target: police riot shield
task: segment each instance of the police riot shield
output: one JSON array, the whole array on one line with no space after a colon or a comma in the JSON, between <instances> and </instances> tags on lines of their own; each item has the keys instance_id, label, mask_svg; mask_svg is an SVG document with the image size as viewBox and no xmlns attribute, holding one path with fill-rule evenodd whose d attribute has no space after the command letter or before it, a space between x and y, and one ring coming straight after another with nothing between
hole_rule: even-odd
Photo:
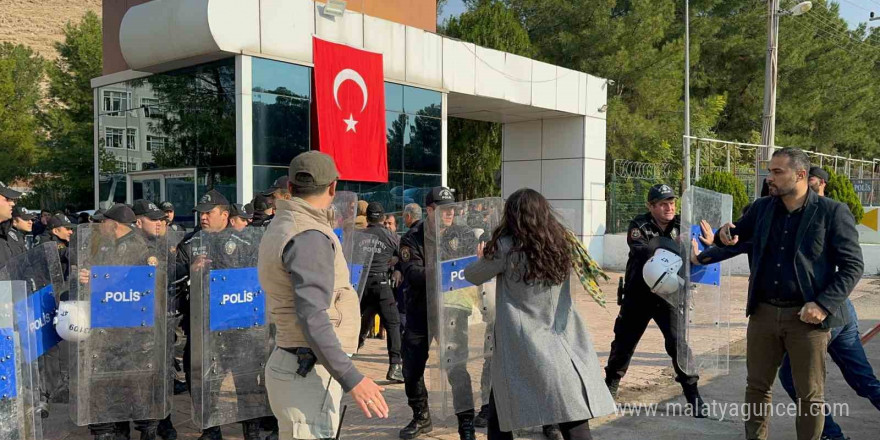
<instances>
[{"instance_id":1,"label":"police riot shield","mask_svg":"<svg viewBox=\"0 0 880 440\"><path fill-rule=\"evenodd\" d=\"M83 224L78 226L75 238L76 270L71 272L71 297L84 315L76 325L88 327L88 332L78 340L70 342L70 399L71 419L78 425L124 421L162 419L170 413L172 396L170 367L171 359L168 341L167 271L168 245L165 237L155 237L149 243L139 230L112 221L99 224Z\"/></svg>"},{"instance_id":2,"label":"police riot shield","mask_svg":"<svg viewBox=\"0 0 880 440\"><path fill-rule=\"evenodd\" d=\"M729 367L729 310L730 266L725 262L708 265L692 265L689 260L692 239L696 238L701 251L705 245L698 239L701 232L700 221L705 219L714 231L732 220L732 196L693 186L684 191L681 209L681 234L682 254L685 267L685 284L678 294L679 326L684 331L679 332L678 355L680 365L688 374L727 374Z\"/></svg>"},{"instance_id":3,"label":"police riot shield","mask_svg":"<svg viewBox=\"0 0 880 440\"><path fill-rule=\"evenodd\" d=\"M26 360L31 363L39 359L40 389L41 400L36 403L40 409L42 417L52 417L44 426L51 426L56 429L66 430L69 418L66 409L61 407L68 399L67 343L63 341L56 331L53 322L58 310L58 300L68 298L57 243L50 242L38 246L10 260L0 271L0 280L19 280L25 283L26 302L16 304L16 313L26 326L22 326L30 333L25 340L33 340L35 344L26 346Z\"/></svg>"},{"instance_id":4,"label":"police riot shield","mask_svg":"<svg viewBox=\"0 0 880 440\"><path fill-rule=\"evenodd\" d=\"M172 375L174 380L182 383L186 381L183 361L186 344L186 336L181 325L180 305L185 289L180 285L187 281L180 281L179 276L176 272L176 268L178 248L187 232L167 229L166 238L169 253L167 262L168 266L169 281L167 289L168 303L171 318L169 320L169 334L172 356Z\"/></svg>"},{"instance_id":5,"label":"police riot shield","mask_svg":"<svg viewBox=\"0 0 880 440\"><path fill-rule=\"evenodd\" d=\"M200 232L194 240L191 267L190 305L191 309L191 392L193 400L193 423L203 429L271 415L265 383L264 370L271 348L271 335L267 320L266 295L258 282L257 259L263 228L246 228L240 232L228 230L217 233Z\"/></svg>"},{"instance_id":6,"label":"police riot shield","mask_svg":"<svg viewBox=\"0 0 880 440\"><path fill-rule=\"evenodd\" d=\"M333 202L332 207L334 211L334 220L333 229L343 247L343 254L346 258L346 261L351 261L350 257L354 242L350 234L354 229L357 212L357 194L349 191L338 191L335 196Z\"/></svg>"},{"instance_id":7,"label":"police riot shield","mask_svg":"<svg viewBox=\"0 0 880 440\"><path fill-rule=\"evenodd\" d=\"M0 281L0 439L19 440L38 440L42 438L42 428L41 411L39 407L39 345L35 337L37 332L30 330L38 326L38 322L32 319L35 315L34 304L28 296L25 281Z\"/></svg>"},{"instance_id":8,"label":"police riot shield","mask_svg":"<svg viewBox=\"0 0 880 440\"><path fill-rule=\"evenodd\" d=\"M358 231L354 231L350 234L352 238L351 255L346 259L349 269L351 286L357 291L359 298L362 298L371 264L375 253L379 252L378 245L378 239L373 235Z\"/></svg>"},{"instance_id":9,"label":"police riot shield","mask_svg":"<svg viewBox=\"0 0 880 440\"><path fill-rule=\"evenodd\" d=\"M479 286L472 285L463 278L464 268L477 260L477 246L488 240L494 228L498 225L504 202L499 198L487 198L439 206L426 220L425 245L429 331L431 338L431 354L427 372L432 410L444 419L458 413L488 404L488 393L476 393L479 401L475 400L475 389L480 390L484 375L489 374L487 366L494 350L493 334L494 314L494 280Z\"/></svg>"}]
</instances>

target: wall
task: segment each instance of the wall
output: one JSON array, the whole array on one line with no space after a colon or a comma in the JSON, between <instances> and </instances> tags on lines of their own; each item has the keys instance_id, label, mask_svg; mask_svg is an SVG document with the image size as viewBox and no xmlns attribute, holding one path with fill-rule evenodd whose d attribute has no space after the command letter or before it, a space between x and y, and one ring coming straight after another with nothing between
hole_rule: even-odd
<instances>
[{"instance_id":1,"label":"wall","mask_svg":"<svg viewBox=\"0 0 880 440\"><path fill-rule=\"evenodd\" d=\"M348 0L347 11L363 12L368 15L432 32L436 32L436 0ZM128 70L129 66L121 54L119 33L123 17L129 8L152 0L103 0L104 58L103 71L105 75ZM204 1L259 1L261 8L265 3L266 9L284 7L279 4L290 0L200 0ZM179 1L197 1L195 0L175 0ZM311 27L314 28L314 20Z\"/></svg>"}]
</instances>

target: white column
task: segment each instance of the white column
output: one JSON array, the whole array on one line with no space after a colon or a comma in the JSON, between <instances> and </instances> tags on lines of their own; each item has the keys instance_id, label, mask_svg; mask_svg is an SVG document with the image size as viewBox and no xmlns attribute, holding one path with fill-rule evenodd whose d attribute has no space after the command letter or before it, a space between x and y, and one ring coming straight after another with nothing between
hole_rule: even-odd
<instances>
[{"instance_id":1,"label":"white column","mask_svg":"<svg viewBox=\"0 0 880 440\"><path fill-rule=\"evenodd\" d=\"M94 206L95 210L99 209L100 195L99 177L100 173L100 156L99 152L100 144L100 117L99 119L101 100L99 95L100 93L100 88L95 87L93 91L93 146L94 168L93 172Z\"/></svg>"},{"instance_id":2,"label":"white column","mask_svg":"<svg viewBox=\"0 0 880 440\"><path fill-rule=\"evenodd\" d=\"M448 93L442 93L441 98L441 185L448 188L448 118L447 113L448 97Z\"/></svg>"},{"instance_id":3,"label":"white column","mask_svg":"<svg viewBox=\"0 0 880 440\"><path fill-rule=\"evenodd\" d=\"M252 57L244 55L238 55L235 59L236 89L236 177L237 199L238 203L244 204L251 200L253 192L253 162L252 107Z\"/></svg>"}]
</instances>

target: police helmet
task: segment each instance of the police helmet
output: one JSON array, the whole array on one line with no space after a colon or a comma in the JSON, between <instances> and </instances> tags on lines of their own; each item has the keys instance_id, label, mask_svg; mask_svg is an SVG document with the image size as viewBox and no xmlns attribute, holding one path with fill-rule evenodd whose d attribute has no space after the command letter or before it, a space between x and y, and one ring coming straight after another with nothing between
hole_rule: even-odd
<instances>
[{"instance_id":1,"label":"police helmet","mask_svg":"<svg viewBox=\"0 0 880 440\"><path fill-rule=\"evenodd\" d=\"M666 249L658 248L652 258L647 261L643 268L643 276L646 283L653 293L661 295L670 295L676 293L680 287L684 285L684 281L678 274L683 262L679 255Z\"/></svg>"},{"instance_id":2,"label":"police helmet","mask_svg":"<svg viewBox=\"0 0 880 440\"><path fill-rule=\"evenodd\" d=\"M59 304L57 314L53 320L56 331L61 338L67 341L76 342L81 342L88 338L90 330L90 310L88 301L63 301Z\"/></svg>"}]
</instances>

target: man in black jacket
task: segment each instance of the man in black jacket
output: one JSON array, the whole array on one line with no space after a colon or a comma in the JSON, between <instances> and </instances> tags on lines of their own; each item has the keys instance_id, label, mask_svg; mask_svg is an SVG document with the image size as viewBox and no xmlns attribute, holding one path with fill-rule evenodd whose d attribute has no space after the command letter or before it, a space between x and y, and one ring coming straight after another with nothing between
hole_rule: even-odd
<instances>
[{"instance_id":1,"label":"man in black jacket","mask_svg":"<svg viewBox=\"0 0 880 440\"><path fill-rule=\"evenodd\" d=\"M716 245L732 246L744 240L753 242L750 280L746 313L749 317L747 336L747 384L745 399L751 413L745 424L747 439L766 439L768 435L768 418L772 386L785 352L790 356L798 400L797 435L799 440L820 439L824 423L823 413L825 373L825 353L830 335L830 328L844 325L850 317L844 303L863 273L863 261L854 219L847 206L809 191L808 180L809 159L801 150L786 148L775 152L770 163L770 173L767 179L772 197L758 199L739 221L721 227L715 237Z\"/></svg>"}]
</instances>

